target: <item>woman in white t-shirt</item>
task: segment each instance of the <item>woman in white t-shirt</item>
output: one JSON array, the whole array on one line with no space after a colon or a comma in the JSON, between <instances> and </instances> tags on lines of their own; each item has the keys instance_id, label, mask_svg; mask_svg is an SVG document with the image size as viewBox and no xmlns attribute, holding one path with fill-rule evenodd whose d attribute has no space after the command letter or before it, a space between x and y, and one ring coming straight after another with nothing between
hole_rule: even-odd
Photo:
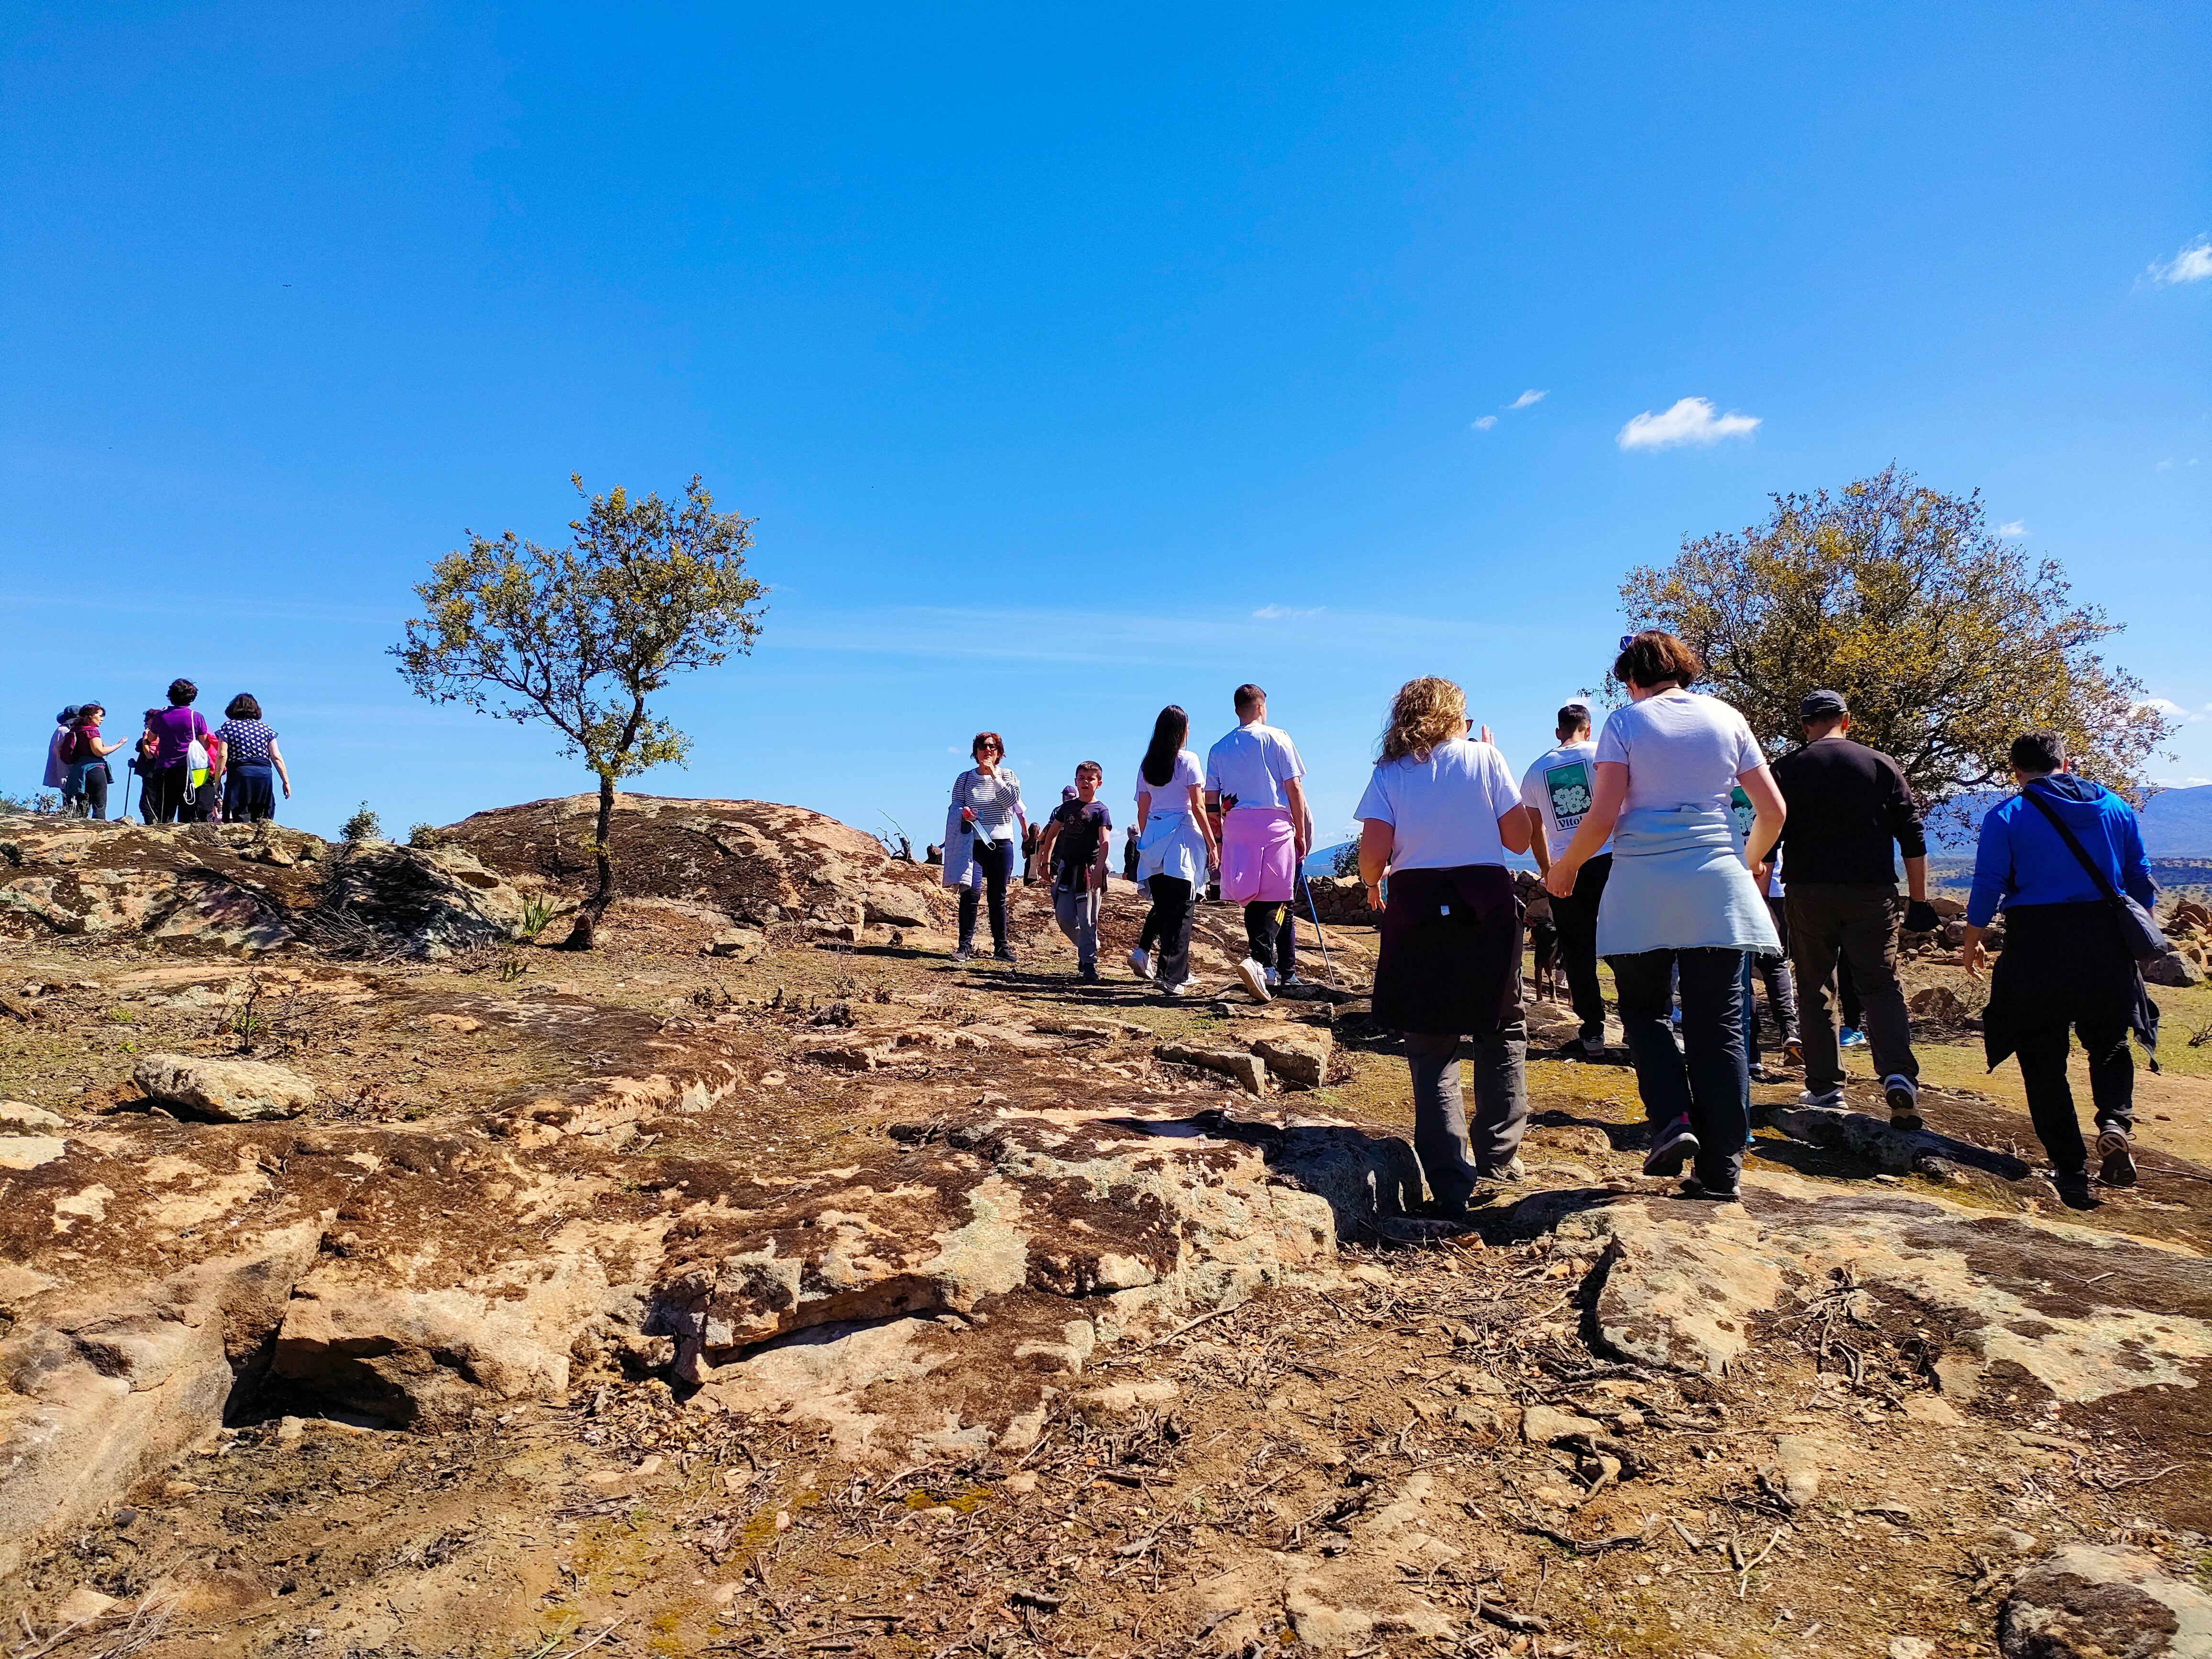
<instances>
[{"instance_id":1,"label":"woman in white t-shirt","mask_svg":"<svg viewBox=\"0 0 2212 1659\"><path fill-rule=\"evenodd\" d=\"M1218 858L1212 824L1205 808L1203 763L1186 746L1189 720L1182 707L1170 705L1157 716L1154 732L1139 767L1135 796L1139 838L1139 879L1148 887L1152 902L1137 947L1130 953L1131 966L1141 979L1157 977L1164 995L1182 996L1190 983L1188 953L1196 896L1204 890L1209 867ZM1148 946L1158 940L1157 959Z\"/></svg>"},{"instance_id":2,"label":"woman in white t-shirt","mask_svg":"<svg viewBox=\"0 0 2212 1659\"><path fill-rule=\"evenodd\" d=\"M1614 973L1620 1014L1654 1138L1644 1173L1671 1176L1694 1162L1689 1194L1726 1201L1736 1198L1750 1108L1743 982L1746 951L1778 951L1779 941L1750 869L1767 858L1781 830L1785 807L1758 744L1740 713L1717 697L1693 696L1686 689L1705 672L1698 656L1674 635L1652 629L1624 640L1613 674L1629 689L1632 702L1610 714L1597 742L1595 799L1566 852L1553 863L1546 884L1555 896L1571 892L1581 865L1611 836L1613 861L1598 916L1598 950ZM1753 810L1749 836L1740 838L1730 813L1731 793L1740 786ZM1670 1017L1677 975L1681 1000L1682 1045L1675 1043Z\"/></svg>"},{"instance_id":3,"label":"woman in white t-shirt","mask_svg":"<svg viewBox=\"0 0 2212 1659\"><path fill-rule=\"evenodd\" d=\"M988 731L975 734L970 750L976 765L956 777L947 812L942 884L958 890L958 940L952 959L963 963L972 957L980 900L986 898L996 959L1010 963L1015 960L1009 939L1006 894L1028 822L1018 776L1004 764L1005 745L999 733Z\"/></svg>"},{"instance_id":4,"label":"woman in white t-shirt","mask_svg":"<svg viewBox=\"0 0 2212 1659\"><path fill-rule=\"evenodd\" d=\"M1389 876L1371 1006L1376 1024L1404 1033L1413 1084L1416 1148L1437 1215L1460 1218L1479 1182L1520 1178L1517 1154L1528 1110L1525 1076L1526 1035L1520 1011L1521 915L1504 856L1530 848L1531 827L1512 773L1490 741L1469 739L1464 693L1449 679L1425 678L1407 683L1397 693L1372 776L1354 814L1363 821L1358 854L1362 878L1372 891ZM1476 1111L1472 1156L1456 1058L1461 1037L1474 1038Z\"/></svg>"}]
</instances>

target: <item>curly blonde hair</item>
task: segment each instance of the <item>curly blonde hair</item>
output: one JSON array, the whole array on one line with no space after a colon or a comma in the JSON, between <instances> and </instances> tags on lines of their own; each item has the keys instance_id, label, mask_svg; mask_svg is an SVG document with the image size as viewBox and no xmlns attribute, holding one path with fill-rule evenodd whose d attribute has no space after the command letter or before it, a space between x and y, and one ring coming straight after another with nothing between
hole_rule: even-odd
<instances>
[{"instance_id":1,"label":"curly blonde hair","mask_svg":"<svg viewBox=\"0 0 2212 1659\"><path fill-rule=\"evenodd\" d=\"M1438 677L1425 677L1405 683L1395 696L1389 720L1382 737L1379 761L1387 763L1407 757L1425 761L1435 747L1466 734L1466 702L1463 691L1455 682Z\"/></svg>"}]
</instances>

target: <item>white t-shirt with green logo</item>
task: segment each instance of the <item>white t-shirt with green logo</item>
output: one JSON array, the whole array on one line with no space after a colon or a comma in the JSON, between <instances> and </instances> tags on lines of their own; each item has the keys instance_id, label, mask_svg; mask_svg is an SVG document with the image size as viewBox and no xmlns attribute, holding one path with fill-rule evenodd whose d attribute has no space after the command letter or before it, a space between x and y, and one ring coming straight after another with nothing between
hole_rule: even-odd
<instances>
[{"instance_id":1,"label":"white t-shirt with green logo","mask_svg":"<svg viewBox=\"0 0 2212 1659\"><path fill-rule=\"evenodd\" d=\"M1551 855L1555 859L1564 853L1592 803L1595 780L1596 743L1587 739L1558 746L1538 758L1523 776L1520 793L1524 805L1541 815ZM1610 852L1610 836L1596 851L1597 854Z\"/></svg>"}]
</instances>

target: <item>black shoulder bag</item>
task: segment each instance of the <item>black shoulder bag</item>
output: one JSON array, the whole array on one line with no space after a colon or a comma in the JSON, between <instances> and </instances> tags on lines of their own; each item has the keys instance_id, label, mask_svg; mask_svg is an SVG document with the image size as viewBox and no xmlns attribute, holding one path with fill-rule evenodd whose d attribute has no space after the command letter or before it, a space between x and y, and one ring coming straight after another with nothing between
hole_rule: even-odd
<instances>
[{"instance_id":1,"label":"black shoulder bag","mask_svg":"<svg viewBox=\"0 0 2212 1659\"><path fill-rule=\"evenodd\" d=\"M2092 860L2081 842L2050 804L2033 794L2031 788L2023 787L2021 794L2045 817L2091 878L2116 916L2123 940L2140 964L2148 964L2166 956L2172 948L2158 923L2137 900L2117 889L2101 868Z\"/></svg>"}]
</instances>

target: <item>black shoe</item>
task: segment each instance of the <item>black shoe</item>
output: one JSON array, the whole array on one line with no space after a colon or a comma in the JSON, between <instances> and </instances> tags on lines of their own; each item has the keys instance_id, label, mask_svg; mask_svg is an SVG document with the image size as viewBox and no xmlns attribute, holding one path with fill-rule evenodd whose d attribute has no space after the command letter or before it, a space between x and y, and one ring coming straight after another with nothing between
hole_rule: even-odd
<instances>
[{"instance_id":1,"label":"black shoe","mask_svg":"<svg viewBox=\"0 0 2212 1659\"><path fill-rule=\"evenodd\" d=\"M1723 1203L1741 1201L1740 1188L1734 1187L1723 1188L1708 1187L1694 1176L1686 1180L1676 1196L1686 1200Z\"/></svg>"},{"instance_id":2,"label":"black shoe","mask_svg":"<svg viewBox=\"0 0 2212 1659\"><path fill-rule=\"evenodd\" d=\"M2086 1169L2056 1172L2052 1178L2060 1200L2067 1207L2080 1211L2090 1210L2100 1206L2100 1201L2091 1189Z\"/></svg>"},{"instance_id":3,"label":"black shoe","mask_svg":"<svg viewBox=\"0 0 2212 1659\"><path fill-rule=\"evenodd\" d=\"M1699 1141L1692 1129L1687 1117L1679 1118L1660 1132L1644 1164L1643 1173L1648 1176L1671 1177L1678 1174L1699 1149Z\"/></svg>"},{"instance_id":4,"label":"black shoe","mask_svg":"<svg viewBox=\"0 0 2212 1659\"><path fill-rule=\"evenodd\" d=\"M956 963L965 963L971 959L975 953L973 945L963 941L957 946L951 956L951 960Z\"/></svg>"},{"instance_id":5,"label":"black shoe","mask_svg":"<svg viewBox=\"0 0 2212 1659\"><path fill-rule=\"evenodd\" d=\"M1885 1092L1890 1112L1890 1125L1893 1129L1905 1132L1917 1132L1923 1127L1923 1121L1917 1104L1917 1087L1912 1079L1899 1074L1891 1076L1886 1080Z\"/></svg>"},{"instance_id":6,"label":"black shoe","mask_svg":"<svg viewBox=\"0 0 2212 1659\"><path fill-rule=\"evenodd\" d=\"M2100 1179L2104 1185L2116 1188L2136 1185L2137 1171L2132 1157L2130 1138L2127 1133L2116 1127L2106 1127L2098 1135L2096 1149L2101 1162Z\"/></svg>"},{"instance_id":7,"label":"black shoe","mask_svg":"<svg viewBox=\"0 0 2212 1659\"><path fill-rule=\"evenodd\" d=\"M1081 965L1078 975L1079 982L1086 984L1097 984L1103 982L1095 963Z\"/></svg>"},{"instance_id":8,"label":"black shoe","mask_svg":"<svg viewBox=\"0 0 2212 1659\"><path fill-rule=\"evenodd\" d=\"M1011 948L1006 946L1000 946L994 951L994 958L998 961L1011 963L1016 962L1017 958Z\"/></svg>"}]
</instances>

